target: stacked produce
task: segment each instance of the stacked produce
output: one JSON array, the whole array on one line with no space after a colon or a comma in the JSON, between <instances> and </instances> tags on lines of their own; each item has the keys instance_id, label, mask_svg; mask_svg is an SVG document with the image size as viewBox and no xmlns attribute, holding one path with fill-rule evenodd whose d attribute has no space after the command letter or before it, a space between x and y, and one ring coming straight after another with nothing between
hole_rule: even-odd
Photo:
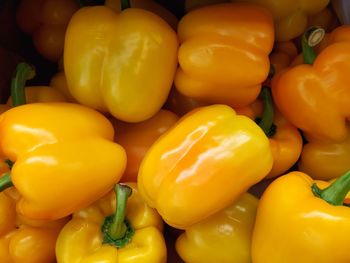
<instances>
[{"instance_id":1,"label":"stacked produce","mask_svg":"<svg viewBox=\"0 0 350 263\"><path fill-rule=\"evenodd\" d=\"M133 262L154 263L296 263L350 263L350 215L350 26L345 25L348 10L341 12L342 1L317 0L311 1L244 0L182 1L123 0L89 1L63 0L18 0L12 7L12 20L23 33L19 45L1 47L3 70L0 115L0 263L129 263ZM14 71L11 80L8 71Z\"/></svg>"}]
</instances>

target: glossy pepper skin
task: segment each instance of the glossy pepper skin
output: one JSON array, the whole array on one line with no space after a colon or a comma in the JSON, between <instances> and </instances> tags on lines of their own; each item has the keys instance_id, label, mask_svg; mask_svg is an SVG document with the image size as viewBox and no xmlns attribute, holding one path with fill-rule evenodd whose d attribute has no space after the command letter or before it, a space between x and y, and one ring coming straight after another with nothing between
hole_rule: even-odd
<instances>
[{"instance_id":1,"label":"glossy pepper skin","mask_svg":"<svg viewBox=\"0 0 350 263\"><path fill-rule=\"evenodd\" d=\"M269 62L268 55L272 49L274 39L273 22L270 13L266 10L257 6L241 3L226 3L198 8L185 15L179 23L178 34L181 44L178 57L179 65L175 78L175 85L179 92L186 96L206 102L227 104L234 107L246 106L254 101L260 92L261 84L266 78L269 72Z\"/></svg>"},{"instance_id":2,"label":"glossy pepper skin","mask_svg":"<svg viewBox=\"0 0 350 263\"><path fill-rule=\"evenodd\" d=\"M318 55L313 65L304 64L289 68L277 75L272 81L272 91L274 100L277 106L284 116L292 123L308 135L318 139L324 140L341 141L345 139L350 132L348 122L350 115L350 107L348 106L350 101L350 91L349 87L350 77L348 73L350 69L350 42L341 42L330 45Z\"/></svg>"},{"instance_id":3,"label":"glossy pepper skin","mask_svg":"<svg viewBox=\"0 0 350 263\"><path fill-rule=\"evenodd\" d=\"M176 251L186 263L211 263L215 262L226 263L251 263L251 257L250 249L251 243L251 237L255 220L255 216L258 203L258 199L251 194L245 193L237 202L206 219L186 229L186 232L180 235L176 242Z\"/></svg>"},{"instance_id":4,"label":"glossy pepper skin","mask_svg":"<svg viewBox=\"0 0 350 263\"><path fill-rule=\"evenodd\" d=\"M64 56L64 67L69 89L73 97L80 103L101 111L109 112L118 119L128 122L137 122L145 120L156 114L165 102L172 84L177 62L177 51L178 43L176 34L166 22L156 15L144 10L133 8L129 8L118 14L108 7L97 6L83 8L76 12L69 24L66 34Z\"/></svg>"},{"instance_id":5,"label":"glossy pepper skin","mask_svg":"<svg viewBox=\"0 0 350 263\"><path fill-rule=\"evenodd\" d=\"M264 133L253 121L246 117L237 115L233 109L225 105L213 105L194 110L187 114L152 145L141 164L138 177L138 189L148 205L157 209L164 220L170 225L180 229L184 229L216 213L231 204L251 186L265 177L272 168L272 156L268 140ZM254 161L255 166L249 165Z\"/></svg>"},{"instance_id":6,"label":"glossy pepper skin","mask_svg":"<svg viewBox=\"0 0 350 263\"><path fill-rule=\"evenodd\" d=\"M175 30L177 29L178 20L176 16L173 14L167 9L161 5L152 0L131 0L130 3L131 7L136 8L144 9L151 12L156 14L163 19ZM111 8L117 12L121 12L121 1L119 0L106 0L105 2L105 6L107 6Z\"/></svg>"},{"instance_id":7,"label":"glossy pepper skin","mask_svg":"<svg viewBox=\"0 0 350 263\"><path fill-rule=\"evenodd\" d=\"M111 119L116 131L115 141L125 149L127 156L127 165L122 178L121 181L126 182L136 182L140 164L146 153L153 143L164 133L177 122L178 118L175 114L167 110L160 110L158 113L148 120L138 123L127 123L119 121L115 119Z\"/></svg>"},{"instance_id":8,"label":"glossy pepper skin","mask_svg":"<svg viewBox=\"0 0 350 263\"><path fill-rule=\"evenodd\" d=\"M18 192L13 187L0 194L0 257L2 263L51 263L55 261L55 246L57 237L62 227L68 222L68 218L64 218L54 221L48 221L30 220L16 213L16 203L19 198Z\"/></svg>"},{"instance_id":9,"label":"glossy pepper skin","mask_svg":"<svg viewBox=\"0 0 350 263\"><path fill-rule=\"evenodd\" d=\"M332 205L313 194L311 187L315 182L307 175L300 172L292 172L278 178L267 188L259 202L253 235L252 252L252 262L257 263L265 263L267 258L269 263L293 263L297 262L304 263L314 262L325 263L345 263L350 262L350 256L347 246L350 241L350 208L342 205L338 206Z\"/></svg>"},{"instance_id":10,"label":"glossy pepper skin","mask_svg":"<svg viewBox=\"0 0 350 263\"><path fill-rule=\"evenodd\" d=\"M34 45L40 54L46 58L53 61L58 61L61 56L62 56L63 52L65 33L67 25L71 17L79 8L78 1L72 0L21 0L21 1L18 7L16 17L19 28L27 34L32 35Z\"/></svg>"},{"instance_id":11,"label":"glossy pepper skin","mask_svg":"<svg viewBox=\"0 0 350 263\"><path fill-rule=\"evenodd\" d=\"M126 162L125 152L119 144L113 143L114 131L112 124L101 114L84 106L66 103L36 103L15 107L2 114L0 120L0 135L2 139L0 143L0 149L4 156L14 162L11 172L11 178L14 185L22 196L17 205L17 211L27 217L35 219L55 219L64 217L78 209L87 206L110 191L113 186L120 178L125 168Z\"/></svg>"},{"instance_id":12,"label":"glossy pepper skin","mask_svg":"<svg viewBox=\"0 0 350 263\"><path fill-rule=\"evenodd\" d=\"M310 139L308 143L304 145L298 165L299 170L310 175L314 179L324 180L328 180L336 178L350 169L350 134L345 141L339 142L331 142L315 140Z\"/></svg>"},{"instance_id":13,"label":"glossy pepper skin","mask_svg":"<svg viewBox=\"0 0 350 263\"><path fill-rule=\"evenodd\" d=\"M329 0L311 0L307 1L301 0L296 0L294 1L288 0L241 0L240 1L252 3L260 5L268 9L272 14L274 19L276 36L276 41L287 41L297 37L303 34L306 29L308 21L308 16L314 15L318 13L328 6Z\"/></svg>"},{"instance_id":14,"label":"glossy pepper skin","mask_svg":"<svg viewBox=\"0 0 350 263\"><path fill-rule=\"evenodd\" d=\"M147 206L139 194L135 184L129 183L127 184L134 190L127 203L127 210L126 215L132 225L135 229L135 234L129 244L122 248L118 249L108 244L102 244L103 238L101 231L101 226L105 217L111 215L115 210L115 194L112 192L92 205L73 214L73 218L62 230L58 238L56 246L57 263L95 263L99 262L114 263L142 263L146 262L159 263L166 263L166 248L164 239L161 232L163 223L160 217L155 210Z\"/></svg>"},{"instance_id":15,"label":"glossy pepper skin","mask_svg":"<svg viewBox=\"0 0 350 263\"><path fill-rule=\"evenodd\" d=\"M273 122L276 128L275 133L269 138L270 146L272 152L273 158L273 165L271 170L265 178L270 178L275 177L282 174L290 168L297 162L302 150L303 146L302 138L297 128L287 121L280 113L275 111ZM247 116L253 120L257 118L261 118L263 111L263 106L261 100L257 100L252 104L244 108L240 108L236 109L237 113Z\"/></svg>"}]
</instances>

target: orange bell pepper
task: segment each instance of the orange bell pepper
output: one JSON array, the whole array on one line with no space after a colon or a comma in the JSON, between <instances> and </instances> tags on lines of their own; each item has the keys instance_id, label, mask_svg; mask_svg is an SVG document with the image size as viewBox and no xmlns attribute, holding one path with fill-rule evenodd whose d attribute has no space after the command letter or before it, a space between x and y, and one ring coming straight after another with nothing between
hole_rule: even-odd
<instances>
[{"instance_id":1,"label":"orange bell pepper","mask_svg":"<svg viewBox=\"0 0 350 263\"><path fill-rule=\"evenodd\" d=\"M4 192L0 193L0 257L2 263L51 263L55 261L55 248L56 240L61 229L68 221L68 218L64 218L54 221L48 221L30 220L16 213L16 203L19 198L17 191L12 187Z\"/></svg>"},{"instance_id":2,"label":"orange bell pepper","mask_svg":"<svg viewBox=\"0 0 350 263\"><path fill-rule=\"evenodd\" d=\"M168 224L177 228L184 229L210 216L231 204L251 186L264 178L272 168L272 156L268 139L260 128L251 120L244 116L237 115L233 109L225 105L213 105L194 110L187 114L155 142L147 153L141 164L138 177L138 189L149 206L156 208L162 217Z\"/></svg>"},{"instance_id":3,"label":"orange bell pepper","mask_svg":"<svg viewBox=\"0 0 350 263\"><path fill-rule=\"evenodd\" d=\"M350 254L348 250L348 245L350 241L350 208L344 205L344 201L350 189L350 170L347 173L340 177L328 187L321 190L318 182L313 181L308 175L300 172L292 172L278 178L271 183L261 198L258 206L256 220L253 232L252 245L252 262L257 263L293 263L298 262L303 263L318 262L331 263L329 262L345 263L350 262Z\"/></svg>"},{"instance_id":4,"label":"orange bell pepper","mask_svg":"<svg viewBox=\"0 0 350 263\"><path fill-rule=\"evenodd\" d=\"M22 196L17 205L17 211L24 216L35 219L55 219L67 216L71 213L90 204L107 193L121 177L126 165L126 155L122 147L113 142L114 132L113 126L102 114L81 105L65 103L37 103L18 106L7 111L0 116L0 132L1 138L0 151L4 157L14 163L10 173L0 179L0 191L13 184Z\"/></svg>"},{"instance_id":5,"label":"orange bell pepper","mask_svg":"<svg viewBox=\"0 0 350 263\"><path fill-rule=\"evenodd\" d=\"M325 48L332 44L340 42L349 42L350 40L350 26L348 25L344 25L336 28L330 33L325 34L325 35L321 42L314 47L315 52L316 54L320 54ZM290 66L294 66L299 65L304 63L303 56L302 52L294 59Z\"/></svg>"},{"instance_id":6,"label":"orange bell pepper","mask_svg":"<svg viewBox=\"0 0 350 263\"><path fill-rule=\"evenodd\" d=\"M254 120L259 119L258 123L268 137L269 137L270 147L272 151L273 159L273 166L266 178L274 177L280 175L285 172L295 164L298 160L302 150L303 143L301 135L296 127L289 123L280 113L275 110L271 100L270 89L269 87L264 87L261 94L264 106L262 104L260 100L258 100L246 108L239 108L235 109L238 114L246 115L247 116Z\"/></svg>"},{"instance_id":7,"label":"orange bell pepper","mask_svg":"<svg viewBox=\"0 0 350 263\"><path fill-rule=\"evenodd\" d=\"M65 33L67 25L71 17L79 8L77 1L73 0L21 0L21 1L18 7L16 16L18 25L21 30L27 34L32 35L34 45L40 54L49 60L56 61L62 56L63 52Z\"/></svg>"},{"instance_id":8,"label":"orange bell pepper","mask_svg":"<svg viewBox=\"0 0 350 263\"><path fill-rule=\"evenodd\" d=\"M161 5L152 0L130 0L130 3L131 7L136 8L144 9L151 12L156 14L166 21L175 31L177 28L178 20L176 16L170 12L170 11ZM105 2L105 6L107 6L119 13L122 11L121 6L121 0L106 0Z\"/></svg>"},{"instance_id":9,"label":"orange bell pepper","mask_svg":"<svg viewBox=\"0 0 350 263\"><path fill-rule=\"evenodd\" d=\"M323 28L326 32L330 32L331 31L338 26L338 21L336 16L332 10L331 8L327 7L318 13L308 17L308 28L314 26L318 26Z\"/></svg>"},{"instance_id":10,"label":"orange bell pepper","mask_svg":"<svg viewBox=\"0 0 350 263\"><path fill-rule=\"evenodd\" d=\"M177 122L178 118L174 113L166 110L160 110L158 113L148 120L138 123L127 123L119 121L115 119L111 119L116 131L115 141L125 149L127 157L127 165L122 178L121 181L126 182L136 182L140 164L146 153L153 143L164 133Z\"/></svg>"},{"instance_id":11,"label":"orange bell pepper","mask_svg":"<svg viewBox=\"0 0 350 263\"><path fill-rule=\"evenodd\" d=\"M273 51L269 56L271 65L274 67L274 72L275 74L279 72L283 69L289 66L293 60L298 54L298 53L297 49L294 43L290 41L285 41L287 42L279 42L275 43L275 45Z\"/></svg>"},{"instance_id":12,"label":"orange bell pepper","mask_svg":"<svg viewBox=\"0 0 350 263\"><path fill-rule=\"evenodd\" d=\"M155 14L145 10L134 8L128 8L118 14L108 7L102 6L82 8L75 13L69 24L66 35L64 54L64 67L69 90L73 96L79 103L104 112L108 112L118 119L127 122L138 122L146 120L156 114L164 104L170 91L176 69L178 41L176 34L168 24Z\"/></svg>"},{"instance_id":13,"label":"orange bell pepper","mask_svg":"<svg viewBox=\"0 0 350 263\"><path fill-rule=\"evenodd\" d=\"M315 179L324 180L328 180L333 179L344 173L350 169L350 134L345 141L339 142L331 142L314 140L310 138L307 138L309 142L305 145L304 145L298 165L299 170L308 174Z\"/></svg>"},{"instance_id":14,"label":"orange bell pepper","mask_svg":"<svg viewBox=\"0 0 350 263\"><path fill-rule=\"evenodd\" d=\"M307 59L307 63L312 65L305 64L292 67L282 72L273 78L272 83L272 91L275 103L284 116L293 124L304 131L306 135L317 139L339 141L345 140L350 131L349 126L347 122L350 117L350 89L348 88L350 81L350 76L348 73L350 70L350 41L344 41L330 45L317 56L305 45L304 60Z\"/></svg>"},{"instance_id":15,"label":"orange bell pepper","mask_svg":"<svg viewBox=\"0 0 350 263\"><path fill-rule=\"evenodd\" d=\"M195 9L184 16L179 23L178 34L181 45L179 51L179 66L175 78L175 85L179 92L189 97L210 103L221 103L236 107L246 106L254 101L260 92L261 84L268 75L270 67L268 56L272 49L274 39L273 22L270 13L264 9L257 6L241 3L224 3Z\"/></svg>"}]
</instances>

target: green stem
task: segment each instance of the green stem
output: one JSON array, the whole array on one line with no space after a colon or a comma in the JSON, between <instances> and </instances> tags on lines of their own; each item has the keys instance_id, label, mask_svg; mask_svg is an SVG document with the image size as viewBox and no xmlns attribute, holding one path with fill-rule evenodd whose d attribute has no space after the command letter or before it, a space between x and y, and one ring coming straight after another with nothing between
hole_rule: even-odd
<instances>
[{"instance_id":1,"label":"green stem","mask_svg":"<svg viewBox=\"0 0 350 263\"><path fill-rule=\"evenodd\" d=\"M35 70L33 67L26 63L19 63L16 68L14 75L11 82L11 92L13 108L14 107L21 105L26 104L25 90L25 85L26 81L32 79L35 75Z\"/></svg>"},{"instance_id":2,"label":"green stem","mask_svg":"<svg viewBox=\"0 0 350 263\"><path fill-rule=\"evenodd\" d=\"M131 7L130 2L129 0L121 0L121 10L124 10Z\"/></svg>"},{"instance_id":3,"label":"green stem","mask_svg":"<svg viewBox=\"0 0 350 263\"><path fill-rule=\"evenodd\" d=\"M6 189L12 186L13 186L13 184L11 178L10 173L6 173L3 177L0 178L0 192L1 192Z\"/></svg>"},{"instance_id":4,"label":"green stem","mask_svg":"<svg viewBox=\"0 0 350 263\"><path fill-rule=\"evenodd\" d=\"M119 248L124 247L128 243L129 243L132 238L134 234L134 230L127 219L125 218L126 206L128 197L132 194L132 190L129 186L125 185L118 184L115 186L116 202L116 210L114 214L105 218L105 220L102 226L102 230L104 237L104 243L107 243Z\"/></svg>"},{"instance_id":5,"label":"green stem","mask_svg":"<svg viewBox=\"0 0 350 263\"><path fill-rule=\"evenodd\" d=\"M319 197L327 202L332 205L338 206L343 205L344 200L346 196L350 190L350 171L349 171L340 177L329 186L326 188L322 190L315 184L312 185L312 190L315 196Z\"/></svg>"},{"instance_id":6,"label":"green stem","mask_svg":"<svg viewBox=\"0 0 350 263\"><path fill-rule=\"evenodd\" d=\"M276 128L273 123L274 113L273 104L271 95L271 91L269 87L263 87L260 95L263 101L263 114L261 120L257 123L260 127L268 137L270 137L274 135L276 131Z\"/></svg>"},{"instance_id":7,"label":"green stem","mask_svg":"<svg viewBox=\"0 0 350 263\"><path fill-rule=\"evenodd\" d=\"M313 48L315 46L321 42L325 34L325 32L323 28L314 26L310 28L303 34L301 42L303 58L304 58L304 63L309 64L313 64L315 60L317 55Z\"/></svg>"}]
</instances>

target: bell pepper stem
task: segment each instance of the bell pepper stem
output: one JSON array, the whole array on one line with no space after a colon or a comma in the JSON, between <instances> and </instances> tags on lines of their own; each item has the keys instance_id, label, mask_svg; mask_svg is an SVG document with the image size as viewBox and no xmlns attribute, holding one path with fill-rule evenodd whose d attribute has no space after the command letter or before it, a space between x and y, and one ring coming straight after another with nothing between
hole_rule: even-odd
<instances>
[{"instance_id":1,"label":"bell pepper stem","mask_svg":"<svg viewBox=\"0 0 350 263\"><path fill-rule=\"evenodd\" d=\"M264 86L261 91L260 95L262 100L263 100L263 105L264 109L263 110L263 114L261 120L257 123L260 127L268 137L270 137L274 135L276 127L273 124L274 112L273 108L273 104L271 95L271 91L269 87Z\"/></svg>"},{"instance_id":2,"label":"bell pepper stem","mask_svg":"<svg viewBox=\"0 0 350 263\"><path fill-rule=\"evenodd\" d=\"M132 191L130 187L123 185L117 184L115 188L116 199L117 201L116 213L115 213L111 224L109 228L108 233L113 239L119 239L125 236L125 235L127 228L125 223L124 222L126 209L126 205L128 197L130 196Z\"/></svg>"},{"instance_id":3,"label":"bell pepper stem","mask_svg":"<svg viewBox=\"0 0 350 263\"><path fill-rule=\"evenodd\" d=\"M130 1L128 0L121 0L121 10L124 10L131 7L130 5Z\"/></svg>"},{"instance_id":4,"label":"bell pepper stem","mask_svg":"<svg viewBox=\"0 0 350 263\"><path fill-rule=\"evenodd\" d=\"M332 205L339 206L343 205L346 196L350 190L350 170L340 177L329 186L326 188L321 190L316 184L312 184L312 190L315 196L319 197L327 202Z\"/></svg>"},{"instance_id":5,"label":"bell pepper stem","mask_svg":"<svg viewBox=\"0 0 350 263\"><path fill-rule=\"evenodd\" d=\"M32 79L35 75L35 70L33 67L26 63L19 63L16 68L15 71L14 75L11 82L11 92L13 108L14 107L21 105L26 104L25 89L25 85L26 81Z\"/></svg>"},{"instance_id":6,"label":"bell pepper stem","mask_svg":"<svg viewBox=\"0 0 350 263\"><path fill-rule=\"evenodd\" d=\"M6 173L5 175L0 178L0 192L1 192L6 189L12 186L13 186L13 184L11 178L10 173Z\"/></svg>"},{"instance_id":7,"label":"bell pepper stem","mask_svg":"<svg viewBox=\"0 0 350 263\"><path fill-rule=\"evenodd\" d=\"M127 200L131 194L132 190L129 186L121 184L117 184L115 187L116 201L116 210L114 214L110 216L106 217L101 229L104 236L104 242L119 248L123 247L130 242L134 234L134 230L129 222L125 217Z\"/></svg>"},{"instance_id":8,"label":"bell pepper stem","mask_svg":"<svg viewBox=\"0 0 350 263\"><path fill-rule=\"evenodd\" d=\"M317 55L313 48L315 46L321 42L324 37L325 33L325 32L323 28L314 26L314 27L309 28L303 35L301 41L302 52L305 65L306 64L313 64L315 60Z\"/></svg>"}]
</instances>

